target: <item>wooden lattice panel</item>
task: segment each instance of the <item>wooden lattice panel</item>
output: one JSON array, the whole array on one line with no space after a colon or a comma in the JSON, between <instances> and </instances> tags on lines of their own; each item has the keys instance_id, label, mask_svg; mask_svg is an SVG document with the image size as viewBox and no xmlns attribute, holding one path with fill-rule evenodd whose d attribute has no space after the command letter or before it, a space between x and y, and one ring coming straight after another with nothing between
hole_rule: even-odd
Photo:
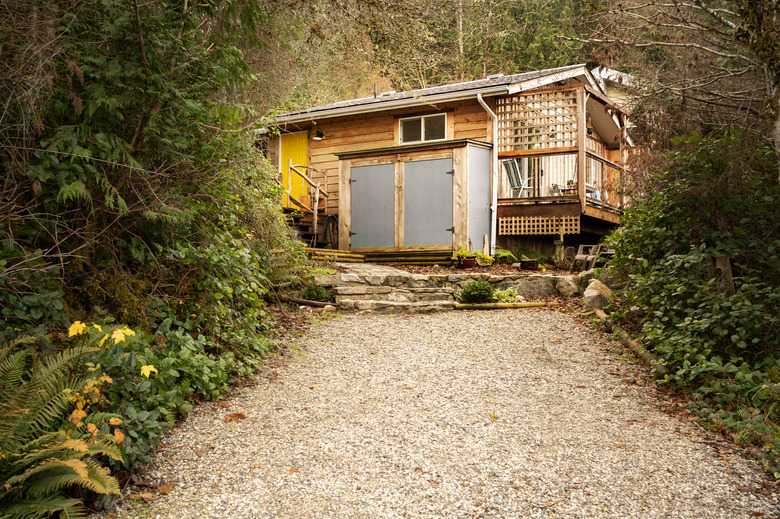
<instances>
[{"instance_id":1,"label":"wooden lattice panel","mask_svg":"<svg viewBox=\"0 0 780 519\"><path fill-rule=\"evenodd\" d=\"M520 151L566 147L573 147L577 145L577 90L568 90L521 94L497 99L498 133L499 152L510 151Z\"/></svg>"},{"instance_id":2,"label":"wooden lattice panel","mask_svg":"<svg viewBox=\"0 0 780 519\"><path fill-rule=\"evenodd\" d=\"M576 234L580 234L580 220L579 216L569 216L541 217L529 216L527 217L504 217L498 218L499 235L545 235Z\"/></svg>"}]
</instances>

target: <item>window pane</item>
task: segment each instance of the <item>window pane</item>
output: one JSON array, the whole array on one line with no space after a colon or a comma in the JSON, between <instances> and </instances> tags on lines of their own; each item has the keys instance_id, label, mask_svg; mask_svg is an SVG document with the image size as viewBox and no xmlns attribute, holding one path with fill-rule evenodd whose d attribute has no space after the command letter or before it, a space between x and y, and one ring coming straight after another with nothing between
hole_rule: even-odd
<instances>
[{"instance_id":1,"label":"window pane","mask_svg":"<svg viewBox=\"0 0 780 519\"><path fill-rule=\"evenodd\" d=\"M400 120L401 128L401 142L416 142L422 140L421 119L417 117L417 119Z\"/></svg>"},{"instance_id":2,"label":"window pane","mask_svg":"<svg viewBox=\"0 0 780 519\"><path fill-rule=\"evenodd\" d=\"M446 118L445 114L435 116L425 117L425 141L432 140L445 139L446 135Z\"/></svg>"}]
</instances>

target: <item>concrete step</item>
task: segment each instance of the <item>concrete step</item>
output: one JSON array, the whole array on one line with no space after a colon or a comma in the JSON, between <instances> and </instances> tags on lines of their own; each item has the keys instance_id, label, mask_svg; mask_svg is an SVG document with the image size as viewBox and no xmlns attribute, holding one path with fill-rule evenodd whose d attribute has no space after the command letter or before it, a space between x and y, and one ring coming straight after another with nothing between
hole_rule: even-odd
<instances>
[{"instance_id":1,"label":"concrete step","mask_svg":"<svg viewBox=\"0 0 780 519\"><path fill-rule=\"evenodd\" d=\"M454 301L450 302L446 301L412 302L384 301L375 301L355 300L345 299L338 304L341 310L359 313L378 313L382 314L403 313L428 313L453 310L455 305Z\"/></svg>"}]
</instances>

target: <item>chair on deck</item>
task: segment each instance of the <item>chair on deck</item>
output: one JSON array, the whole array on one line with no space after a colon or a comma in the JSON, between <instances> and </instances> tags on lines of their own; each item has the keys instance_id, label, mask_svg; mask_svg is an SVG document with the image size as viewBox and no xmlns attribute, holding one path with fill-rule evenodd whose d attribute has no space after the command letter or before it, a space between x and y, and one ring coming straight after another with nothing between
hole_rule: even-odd
<instances>
[{"instance_id":1,"label":"chair on deck","mask_svg":"<svg viewBox=\"0 0 780 519\"><path fill-rule=\"evenodd\" d=\"M509 159L503 161L504 168L506 172L512 191L512 197L515 198L522 197L527 192L531 190L530 183L530 178L523 179L521 174L520 165L517 159Z\"/></svg>"}]
</instances>

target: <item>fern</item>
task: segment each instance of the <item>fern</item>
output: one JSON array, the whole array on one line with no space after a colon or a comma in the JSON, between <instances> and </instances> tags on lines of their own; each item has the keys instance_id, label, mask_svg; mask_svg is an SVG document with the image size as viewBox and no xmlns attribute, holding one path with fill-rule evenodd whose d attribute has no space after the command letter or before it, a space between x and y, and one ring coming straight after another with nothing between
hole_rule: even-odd
<instances>
[{"instance_id":1,"label":"fern","mask_svg":"<svg viewBox=\"0 0 780 519\"><path fill-rule=\"evenodd\" d=\"M85 354L97 350L90 346L74 347L41 360L33 349L15 351L18 346L30 341L21 338L0 350L0 478L5 483L0 489L0 517L49 517L59 511L60 517L84 517L84 510L80 501L62 493L75 485L100 494L119 493L117 481L98 460L104 456L122 462L122 454L118 445L107 435L100 434L96 437L74 438L62 429L73 406L68 397L69 392L76 393L84 387L86 378L73 375L72 370L75 361Z\"/></svg>"},{"instance_id":2,"label":"fern","mask_svg":"<svg viewBox=\"0 0 780 519\"><path fill-rule=\"evenodd\" d=\"M32 519L47 518L51 517L55 513L60 512L60 517L71 519L80 519L86 517L86 512L78 499L72 498L67 498L60 495L51 495L40 498L23 498L7 507L0 509L0 518Z\"/></svg>"},{"instance_id":3,"label":"fern","mask_svg":"<svg viewBox=\"0 0 780 519\"><path fill-rule=\"evenodd\" d=\"M75 201L84 201L88 206L92 207L92 197L81 180L77 180L60 188L60 189L56 197L57 202L64 203Z\"/></svg>"}]
</instances>

